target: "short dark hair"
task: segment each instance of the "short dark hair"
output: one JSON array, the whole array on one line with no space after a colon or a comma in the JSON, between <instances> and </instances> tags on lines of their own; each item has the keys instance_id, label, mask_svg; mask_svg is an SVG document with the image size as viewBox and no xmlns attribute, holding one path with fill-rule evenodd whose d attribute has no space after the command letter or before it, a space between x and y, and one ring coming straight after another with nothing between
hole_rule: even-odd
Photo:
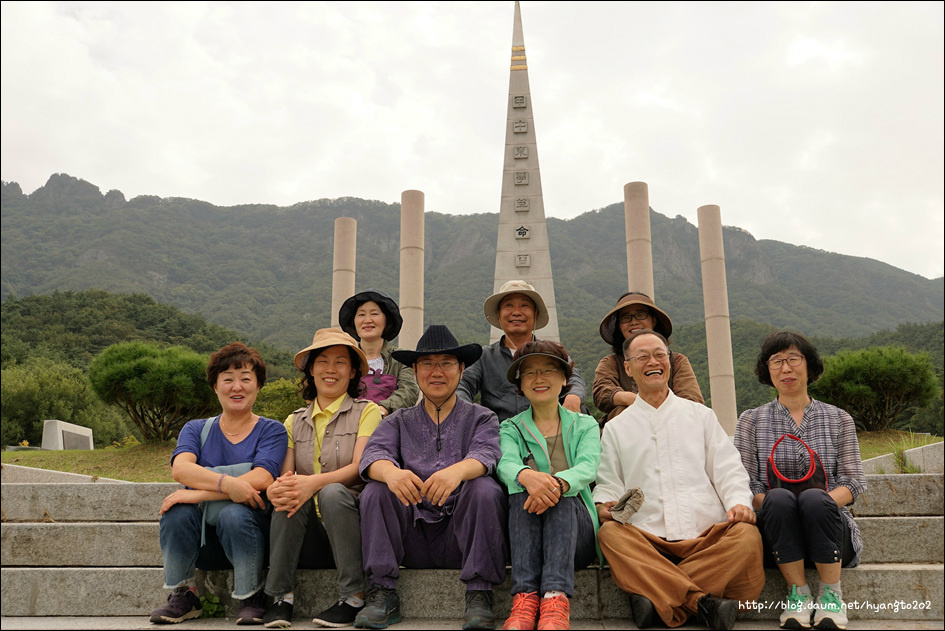
<instances>
[{"instance_id":1,"label":"short dark hair","mask_svg":"<svg viewBox=\"0 0 945 631\"><path fill-rule=\"evenodd\" d=\"M807 385L814 383L824 372L824 364L816 348L806 337L799 333L790 331L780 331L768 335L762 342L762 347L755 366L755 372L760 383L766 385L774 387L767 362L772 355L786 350L795 346L804 356L807 364L808 381Z\"/></svg>"},{"instance_id":2,"label":"short dark hair","mask_svg":"<svg viewBox=\"0 0 945 631\"><path fill-rule=\"evenodd\" d=\"M660 333L650 329L640 329L631 332L623 342L622 353L624 361L626 361L626 355L630 345L633 340L643 335L653 335L659 338L666 346L668 351L669 342L666 337Z\"/></svg>"},{"instance_id":3,"label":"short dark hair","mask_svg":"<svg viewBox=\"0 0 945 631\"><path fill-rule=\"evenodd\" d=\"M299 389L302 397L309 402L314 401L317 397L317 388L315 384L314 378L311 373L311 369L317 356L331 346L323 348L315 349L309 352L305 360L303 374ZM355 375L349 382L347 389L347 394L352 398L357 398L360 393L360 381L362 376L361 367L361 359L353 347L345 346L348 350L352 365L355 369Z\"/></svg>"},{"instance_id":4,"label":"short dark hair","mask_svg":"<svg viewBox=\"0 0 945 631\"><path fill-rule=\"evenodd\" d=\"M260 388L265 384L267 371L265 362L257 351L240 342L234 342L221 348L211 356L206 369L207 379L210 386L215 388L220 372L244 366L251 366L255 374Z\"/></svg>"},{"instance_id":5,"label":"short dark hair","mask_svg":"<svg viewBox=\"0 0 945 631\"><path fill-rule=\"evenodd\" d=\"M548 340L530 340L521 345L516 351L513 357L513 361L534 354L545 354L554 356L564 364L568 365L573 369L574 365L564 346L559 343ZM521 375L519 374L515 380L516 391L518 395L523 396L524 394L520 387L521 383ZM571 390L572 385L566 382L558 396L563 396Z\"/></svg>"}]
</instances>

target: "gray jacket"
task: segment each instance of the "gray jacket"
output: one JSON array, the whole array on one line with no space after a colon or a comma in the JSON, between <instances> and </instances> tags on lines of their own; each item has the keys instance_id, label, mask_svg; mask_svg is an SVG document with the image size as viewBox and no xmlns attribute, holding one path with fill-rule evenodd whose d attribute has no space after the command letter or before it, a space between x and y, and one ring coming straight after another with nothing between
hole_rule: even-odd
<instances>
[{"instance_id":1,"label":"gray jacket","mask_svg":"<svg viewBox=\"0 0 945 631\"><path fill-rule=\"evenodd\" d=\"M513 361L513 354L505 344L504 334L496 343L483 347L482 356L477 362L465 369L462 379L457 390L457 396L472 403L477 393L481 394L480 404L495 412L500 422L521 413L530 406L529 400L523 395L518 395L516 386L507 380L507 372ZM568 383L572 388L565 394L573 394L579 397L583 404L586 394L586 385L576 367Z\"/></svg>"}]
</instances>

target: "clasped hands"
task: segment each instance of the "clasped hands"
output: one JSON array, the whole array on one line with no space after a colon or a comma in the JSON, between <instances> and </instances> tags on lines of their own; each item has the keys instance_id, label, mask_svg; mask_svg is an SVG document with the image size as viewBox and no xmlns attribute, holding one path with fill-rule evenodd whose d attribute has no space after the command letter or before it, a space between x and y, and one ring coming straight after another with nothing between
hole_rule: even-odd
<instances>
[{"instance_id":1,"label":"clasped hands","mask_svg":"<svg viewBox=\"0 0 945 631\"><path fill-rule=\"evenodd\" d=\"M287 512L287 517L291 517L324 486L319 475L298 476L292 470L279 476L267 489L267 496L277 512Z\"/></svg>"},{"instance_id":2,"label":"clasped hands","mask_svg":"<svg viewBox=\"0 0 945 631\"><path fill-rule=\"evenodd\" d=\"M541 514L558 503L561 498L563 485L565 493L569 487L566 481L559 483L559 479L549 474L528 468L520 471L517 478L520 485L524 487L528 495L524 503L523 508L530 513Z\"/></svg>"},{"instance_id":3,"label":"clasped hands","mask_svg":"<svg viewBox=\"0 0 945 631\"><path fill-rule=\"evenodd\" d=\"M394 469L387 473L385 480L390 491L394 493L404 506L417 505L424 497L431 503L437 506L443 506L450 495L463 481L462 473L452 466L434 472L425 482L413 472L407 469Z\"/></svg>"}]
</instances>

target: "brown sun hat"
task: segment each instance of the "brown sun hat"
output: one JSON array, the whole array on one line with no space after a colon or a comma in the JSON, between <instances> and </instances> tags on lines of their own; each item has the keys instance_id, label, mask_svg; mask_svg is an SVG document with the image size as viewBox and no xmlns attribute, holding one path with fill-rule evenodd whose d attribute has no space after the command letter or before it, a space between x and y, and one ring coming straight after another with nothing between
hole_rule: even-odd
<instances>
[{"instance_id":1,"label":"brown sun hat","mask_svg":"<svg viewBox=\"0 0 945 631\"><path fill-rule=\"evenodd\" d=\"M602 339L612 346L615 333L617 329L618 313L625 307L636 304L647 306L656 321L654 330L668 339L672 331L672 323L668 315L656 307L652 299L644 293L633 293L619 298L617 305L604 316L599 327L599 332Z\"/></svg>"},{"instance_id":2,"label":"brown sun hat","mask_svg":"<svg viewBox=\"0 0 945 631\"><path fill-rule=\"evenodd\" d=\"M540 329L547 325L549 321L548 311L541 296L532 285L523 280L510 280L503 284L498 292L486 299L483 306L484 315L489 323L496 328L502 329L498 315L499 307L503 299L509 295L517 293L523 294L532 300L535 305L535 330Z\"/></svg>"},{"instance_id":3,"label":"brown sun hat","mask_svg":"<svg viewBox=\"0 0 945 631\"><path fill-rule=\"evenodd\" d=\"M369 366L366 357L355 339L347 333L337 328L323 328L315 332L312 344L295 354L294 363L299 370L304 372L306 363L309 353L318 351L322 349L337 345L347 346L355 350L360 360L361 375L369 374Z\"/></svg>"}]
</instances>

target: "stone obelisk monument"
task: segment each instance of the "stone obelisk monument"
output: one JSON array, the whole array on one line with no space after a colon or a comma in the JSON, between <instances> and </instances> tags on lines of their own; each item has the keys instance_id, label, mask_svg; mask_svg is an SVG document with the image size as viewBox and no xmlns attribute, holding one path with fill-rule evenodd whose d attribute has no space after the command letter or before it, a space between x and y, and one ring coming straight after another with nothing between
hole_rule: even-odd
<instances>
[{"instance_id":1,"label":"stone obelisk monument","mask_svg":"<svg viewBox=\"0 0 945 631\"><path fill-rule=\"evenodd\" d=\"M520 5L516 0L514 15L505 152L497 244L494 291L498 291L503 283L515 279L521 279L531 283L541 295L549 312L549 324L537 333L541 339L559 341L558 323L549 247L543 202L531 96L529 86ZM496 342L503 332L493 327L491 341Z\"/></svg>"}]
</instances>

